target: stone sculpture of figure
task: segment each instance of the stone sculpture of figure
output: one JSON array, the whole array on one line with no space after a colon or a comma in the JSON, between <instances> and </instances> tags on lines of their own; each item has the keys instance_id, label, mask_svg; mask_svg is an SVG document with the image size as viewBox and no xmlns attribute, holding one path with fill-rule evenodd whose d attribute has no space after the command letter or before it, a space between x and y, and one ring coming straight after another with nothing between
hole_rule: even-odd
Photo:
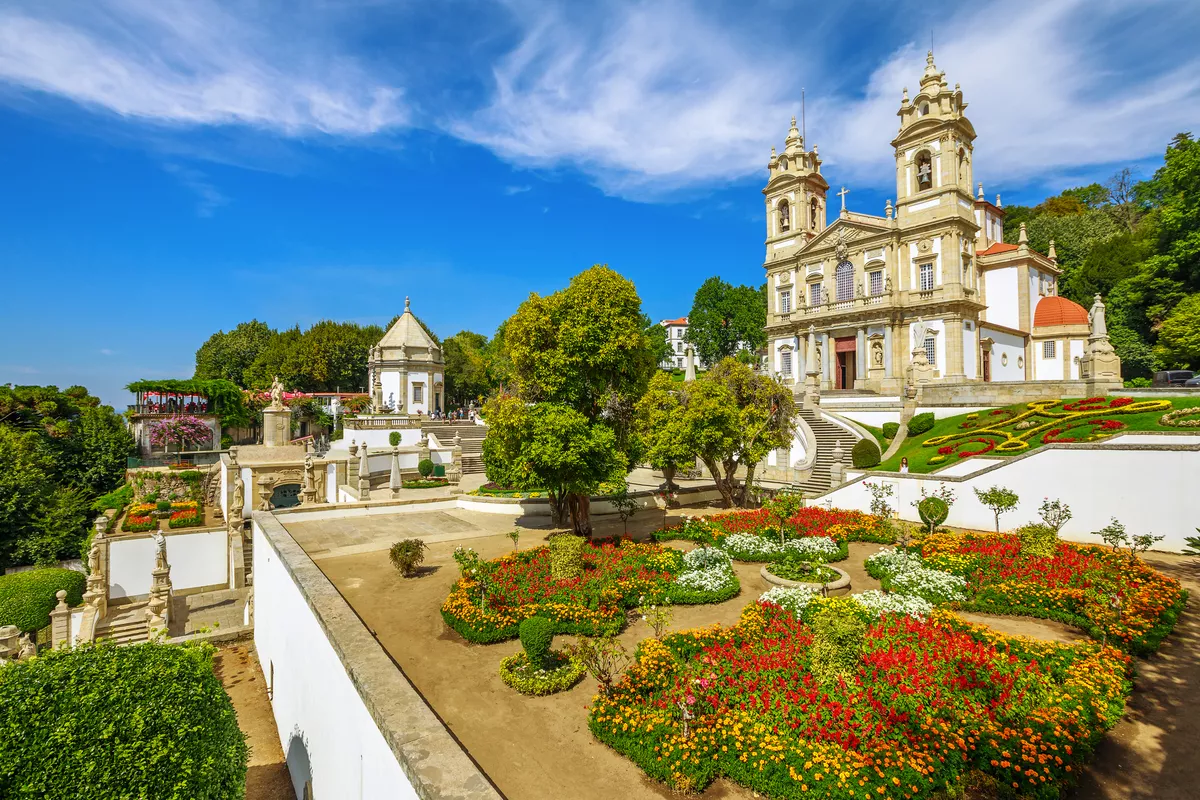
<instances>
[{"instance_id":1,"label":"stone sculpture of figure","mask_svg":"<svg viewBox=\"0 0 1200 800\"><path fill-rule=\"evenodd\" d=\"M151 537L155 545L155 569L167 569L166 550L166 541L165 537L160 530L155 530Z\"/></svg>"},{"instance_id":2,"label":"stone sculpture of figure","mask_svg":"<svg viewBox=\"0 0 1200 800\"><path fill-rule=\"evenodd\" d=\"M872 345L872 356L873 362L876 367L882 367L884 362L884 355L882 342L876 340Z\"/></svg>"},{"instance_id":3,"label":"stone sculpture of figure","mask_svg":"<svg viewBox=\"0 0 1200 800\"><path fill-rule=\"evenodd\" d=\"M271 405L275 407L279 407L283 405L283 397L284 387L277 375L275 376L270 391L271 401Z\"/></svg>"},{"instance_id":4,"label":"stone sculpture of figure","mask_svg":"<svg viewBox=\"0 0 1200 800\"><path fill-rule=\"evenodd\" d=\"M913 334L914 340L913 351L924 350L924 344L931 326L923 321L922 317L918 317L917 321L913 324Z\"/></svg>"},{"instance_id":5,"label":"stone sculpture of figure","mask_svg":"<svg viewBox=\"0 0 1200 800\"><path fill-rule=\"evenodd\" d=\"M89 551L88 560L88 564L89 574L98 574L100 570L100 559L99 546L94 543L93 544Z\"/></svg>"},{"instance_id":6,"label":"stone sculpture of figure","mask_svg":"<svg viewBox=\"0 0 1200 800\"><path fill-rule=\"evenodd\" d=\"M1098 292L1094 297L1094 302L1088 314L1089 322L1091 327L1090 338L1099 338L1107 336L1107 331L1105 315L1105 306L1102 301L1101 296Z\"/></svg>"},{"instance_id":7,"label":"stone sculpture of figure","mask_svg":"<svg viewBox=\"0 0 1200 800\"><path fill-rule=\"evenodd\" d=\"M788 231L790 228L790 206L786 202L779 205L779 213L780 231Z\"/></svg>"},{"instance_id":8,"label":"stone sculpture of figure","mask_svg":"<svg viewBox=\"0 0 1200 800\"><path fill-rule=\"evenodd\" d=\"M235 476L234 486L233 503L230 515L230 519L236 519L240 520L244 515L245 499L245 487L239 471Z\"/></svg>"}]
</instances>

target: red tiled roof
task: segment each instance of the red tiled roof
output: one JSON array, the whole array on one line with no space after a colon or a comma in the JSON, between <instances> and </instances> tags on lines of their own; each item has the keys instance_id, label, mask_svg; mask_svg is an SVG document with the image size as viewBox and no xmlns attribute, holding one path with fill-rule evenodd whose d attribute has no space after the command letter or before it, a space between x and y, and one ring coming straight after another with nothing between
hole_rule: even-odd
<instances>
[{"instance_id":1,"label":"red tiled roof","mask_svg":"<svg viewBox=\"0 0 1200 800\"><path fill-rule=\"evenodd\" d=\"M1034 318L1034 327L1045 327L1074 324L1089 325L1088 313L1082 306L1064 297L1058 296L1046 296L1041 299L1036 306Z\"/></svg>"},{"instance_id":2,"label":"red tiled roof","mask_svg":"<svg viewBox=\"0 0 1200 800\"><path fill-rule=\"evenodd\" d=\"M688 317L680 317L682 318L675 319L663 320L661 324L665 326L682 325L688 325Z\"/></svg>"},{"instance_id":3,"label":"red tiled roof","mask_svg":"<svg viewBox=\"0 0 1200 800\"><path fill-rule=\"evenodd\" d=\"M977 252L977 256L984 256L995 255L1006 252L1014 251L1018 249L1017 245L1001 242L997 242L984 250Z\"/></svg>"}]
</instances>

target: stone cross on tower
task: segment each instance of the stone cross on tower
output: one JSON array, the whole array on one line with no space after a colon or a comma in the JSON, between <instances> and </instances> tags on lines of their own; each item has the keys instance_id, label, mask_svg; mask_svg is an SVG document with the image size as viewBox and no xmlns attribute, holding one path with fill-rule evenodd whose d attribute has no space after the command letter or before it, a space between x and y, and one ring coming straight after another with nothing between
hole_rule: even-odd
<instances>
[{"instance_id":1,"label":"stone cross on tower","mask_svg":"<svg viewBox=\"0 0 1200 800\"><path fill-rule=\"evenodd\" d=\"M840 191L835 193L841 197L841 214L845 215L847 211L846 206L846 196L850 191L843 186Z\"/></svg>"}]
</instances>

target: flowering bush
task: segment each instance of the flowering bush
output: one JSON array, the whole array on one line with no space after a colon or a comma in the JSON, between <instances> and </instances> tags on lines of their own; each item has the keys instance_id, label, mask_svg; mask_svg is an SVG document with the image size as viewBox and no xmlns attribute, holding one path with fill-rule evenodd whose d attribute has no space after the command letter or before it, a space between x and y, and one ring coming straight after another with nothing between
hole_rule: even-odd
<instances>
[{"instance_id":1,"label":"flowering bush","mask_svg":"<svg viewBox=\"0 0 1200 800\"><path fill-rule=\"evenodd\" d=\"M935 604L965 601L967 580L949 572L929 568L920 556L897 550L886 550L868 557L865 563L869 574L881 581L885 589L920 598Z\"/></svg>"},{"instance_id":2,"label":"flowering bush","mask_svg":"<svg viewBox=\"0 0 1200 800\"><path fill-rule=\"evenodd\" d=\"M1175 409L1162 416L1159 420L1160 424L1166 427L1200 427L1200 406L1194 407L1187 407Z\"/></svg>"},{"instance_id":3,"label":"flowering bush","mask_svg":"<svg viewBox=\"0 0 1200 800\"><path fill-rule=\"evenodd\" d=\"M441 607L444 621L467 639L476 642L494 642L517 637L519 623L530 616L543 616L554 623L555 632L597 635L617 633L625 622L625 609L648 601L693 604L724 601L737 594L739 586L726 554L716 550L692 560L709 559L707 568L689 569L681 552L657 545L620 540L614 543L595 544L584 542L581 551L583 570L576 578L553 580L549 547L514 552L490 561L481 560L473 551L464 548L454 554L462 574Z\"/></svg>"},{"instance_id":4,"label":"flowering bush","mask_svg":"<svg viewBox=\"0 0 1200 800\"><path fill-rule=\"evenodd\" d=\"M152 445L166 448L170 444L176 444L181 451L185 446L193 446L212 441L212 431L204 420L191 415L176 415L153 422L149 429L150 440Z\"/></svg>"},{"instance_id":5,"label":"flowering bush","mask_svg":"<svg viewBox=\"0 0 1200 800\"><path fill-rule=\"evenodd\" d=\"M807 537L831 537L841 546L850 541L889 543L894 542L894 531L876 517L856 510L825 509L817 506L809 506L799 509L783 522L786 540ZM749 536L778 538L778 523L767 509L736 511L704 517L683 517L681 524L655 532L655 538L660 542L674 539L694 541L724 548L728 537L739 534ZM734 554L740 560L759 560L742 558Z\"/></svg>"},{"instance_id":6,"label":"flowering bush","mask_svg":"<svg viewBox=\"0 0 1200 800\"><path fill-rule=\"evenodd\" d=\"M1056 619L1078 627L1136 654L1152 653L1174 625L1187 597L1178 581L1163 575L1136 558L1100 547L1057 541L1049 555L1035 556L1023 551L1020 536L1007 534L962 534L938 533L923 540L920 546L924 566L952 573L967 579L967 597L961 607L973 610ZM1114 613L1114 597L1119 612Z\"/></svg>"},{"instance_id":7,"label":"flowering bush","mask_svg":"<svg viewBox=\"0 0 1200 800\"><path fill-rule=\"evenodd\" d=\"M782 546L772 538L742 534L732 534L724 539L721 548L736 560L751 562L771 562L792 558L799 558L812 561L830 562L844 560L848 555L846 544L837 542L828 536L811 536L788 540Z\"/></svg>"},{"instance_id":8,"label":"flowering bush","mask_svg":"<svg viewBox=\"0 0 1200 800\"><path fill-rule=\"evenodd\" d=\"M173 529L198 526L203 523L203 514L199 503L195 501L170 503L171 514L168 521L168 526Z\"/></svg>"},{"instance_id":9,"label":"flowering bush","mask_svg":"<svg viewBox=\"0 0 1200 800\"><path fill-rule=\"evenodd\" d=\"M886 614L899 614L919 618L927 618L933 611L934 605L922 597L892 592L885 593L878 590L868 590L861 593L850 595L850 598L876 617L881 617Z\"/></svg>"},{"instance_id":10,"label":"flowering bush","mask_svg":"<svg viewBox=\"0 0 1200 800\"><path fill-rule=\"evenodd\" d=\"M1083 764L1104 732L1120 718L1128 691L1128 658L1118 650L1090 642L1072 645L1009 638L934 610L927 620L889 613L877 619L862 605L861 614L870 617L856 654L846 659L840 679L821 685L813 674L814 631L789 608L763 600L746 608L738 625L691 630L643 642L621 681L594 699L588 723L595 736L674 789L696 793L721 776L769 797L882 798L958 796L978 772L991 777L1008 792L1055 799ZM847 598L806 601L811 608L856 608Z\"/></svg>"}]
</instances>

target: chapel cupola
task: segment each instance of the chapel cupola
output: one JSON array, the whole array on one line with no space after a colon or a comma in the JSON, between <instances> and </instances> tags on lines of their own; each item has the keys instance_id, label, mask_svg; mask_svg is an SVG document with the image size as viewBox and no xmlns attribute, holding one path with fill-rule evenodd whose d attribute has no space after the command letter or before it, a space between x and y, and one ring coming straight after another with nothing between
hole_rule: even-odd
<instances>
[{"instance_id":1,"label":"chapel cupola","mask_svg":"<svg viewBox=\"0 0 1200 800\"><path fill-rule=\"evenodd\" d=\"M824 229L826 216L825 202L828 184L820 173L821 162L816 145L808 151L802 132L794 115L785 139L783 152L777 154L773 146L768 166L769 175L767 186L762 190L766 198L767 240L797 238L797 244L801 244Z\"/></svg>"}]
</instances>

